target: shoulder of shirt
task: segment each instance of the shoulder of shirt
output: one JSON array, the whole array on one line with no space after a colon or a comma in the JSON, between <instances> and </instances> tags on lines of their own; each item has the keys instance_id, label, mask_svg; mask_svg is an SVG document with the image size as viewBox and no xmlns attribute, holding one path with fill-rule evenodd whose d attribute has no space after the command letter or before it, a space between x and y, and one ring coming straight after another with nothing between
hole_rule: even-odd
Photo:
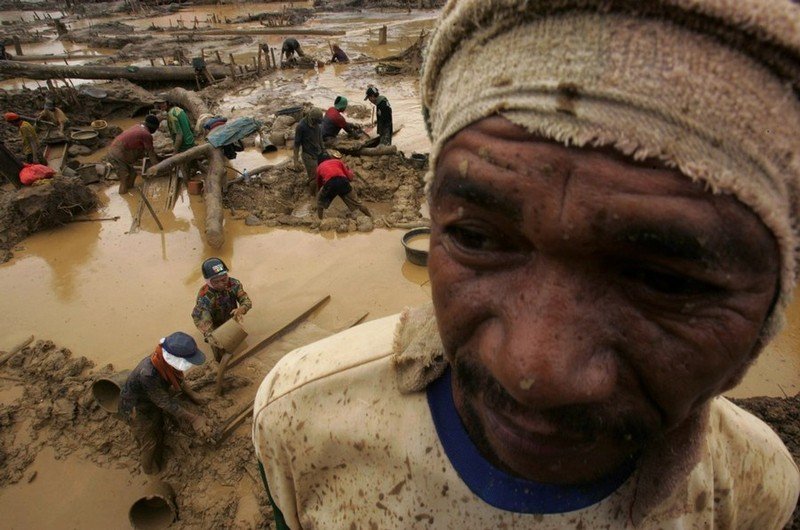
<instances>
[{"instance_id":1,"label":"shoulder of shirt","mask_svg":"<svg viewBox=\"0 0 800 530\"><path fill-rule=\"evenodd\" d=\"M395 329L399 321L399 314L365 323L314 343L301 347L284 356L267 375L261 384L256 399L256 411L290 394L307 391L312 393L315 383L337 379L345 381L352 376L352 371L375 362L382 367L391 365L392 349Z\"/></svg>"},{"instance_id":2,"label":"shoulder of shirt","mask_svg":"<svg viewBox=\"0 0 800 530\"><path fill-rule=\"evenodd\" d=\"M199 289L198 294L198 298L201 298L206 296L209 291L209 286L206 284Z\"/></svg>"},{"instance_id":3,"label":"shoulder of shirt","mask_svg":"<svg viewBox=\"0 0 800 530\"><path fill-rule=\"evenodd\" d=\"M749 481L769 483L781 488L792 482L796 491L800 486L800 474L797 465L781 439L771 427L751 413L732 403L724 397L717 397L711 403L709 448L715 461L715 468L726 470L726 475L733 477L745 477ZM769 490L766 486L760 490L767 496Z\"/></svg>"},{"instance_id":4,"label":"shoulder of shirt","mask_svg":"<svg viewBox=\"0 0 800 530\"><path fill-rule=\"evenodd\" d=\"M242 285L242 282L237 279L229 276L229 281L231 288L240 287L241 289Z\"/></svg>"}]
</instances>

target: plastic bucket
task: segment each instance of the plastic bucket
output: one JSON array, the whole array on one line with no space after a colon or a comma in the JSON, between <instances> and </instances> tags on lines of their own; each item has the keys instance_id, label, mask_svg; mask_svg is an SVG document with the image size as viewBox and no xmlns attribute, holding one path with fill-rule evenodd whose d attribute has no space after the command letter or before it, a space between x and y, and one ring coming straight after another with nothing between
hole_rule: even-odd
<instances>
[{"instance_id":1,"label":"plastic bucket","mask_svg":"<svg viewBox=\"0 0 800 530\"><path fill-rule=\"evenodd\" d=\"M156 480L150 483L143 494L138 499L134 501L129 510L129 520L134 529L151 530L166 528L175 520L177 512L174 500L174 491L168 483Z\"/></svg>"},{"instance_id":2,"label":"plastic bucket","mask_svg":"<svg viewBox=\"0 0 800 530\"><path fill-rule=\"evenodd\" d=\"M91 387L92 393L95 399L102 408L111 414L118 414L120 394L123 387L130 373L129 369L106 376L98 378L93 382Z\"/></svg>"},{"instance_id":3,"label":"plastic bucket","mask_svg":"<svg viewBox=\"0 0 800 530\"><path fill-rule=\"evenodd\" d=\"M234 318L230 318L230 319L213 331L212 335L222 346L227 353L233 353L240 344L244 341L248 334L244 329Z\"/></svg>"}]
</instances>

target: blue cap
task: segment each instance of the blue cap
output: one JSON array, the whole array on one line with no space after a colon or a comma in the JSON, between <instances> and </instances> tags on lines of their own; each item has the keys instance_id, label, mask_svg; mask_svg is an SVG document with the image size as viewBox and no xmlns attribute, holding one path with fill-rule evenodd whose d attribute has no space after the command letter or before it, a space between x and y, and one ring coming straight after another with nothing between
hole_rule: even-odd
<instances>
[{"instance_id":1,"label":"blue cap","mask_svg":"<svg viewBox=\"0 0 800 530\"><path fill-rule=\"evenodd\" d=\"M205 354L199 350L195 341L190 335L179 331L171 334L165 338L163 346L171 355L182 358L194 365L202 365L205 361Z\"/></svg>"}]
</instances>

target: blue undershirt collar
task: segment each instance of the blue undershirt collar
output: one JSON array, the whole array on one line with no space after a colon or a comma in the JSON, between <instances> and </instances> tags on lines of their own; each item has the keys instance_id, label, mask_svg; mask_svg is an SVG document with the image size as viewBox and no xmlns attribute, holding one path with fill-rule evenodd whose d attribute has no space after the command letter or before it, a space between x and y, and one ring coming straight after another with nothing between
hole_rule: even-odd
<instances>
[{"instance_id":1,"label":"blue undershirt collar","mask_svg":"<svg viewBox=\"0 0 800 530\"><path fill-rule=\"evenodd\" d=\"M427 389L427 399L438 436L448 458L460 477L473 493L489 504L499 509L520 513L553 514L569 512L585 508L601 501L615 491L628 479L635 469L635 458L630 459L611 475L597 482L580 486L563 486L539 483L513 476L495 467L481 455L467 433L456 410L452 394L451 371L448 367L444 375L429 385Z\"/></svg>"}]
</instances>

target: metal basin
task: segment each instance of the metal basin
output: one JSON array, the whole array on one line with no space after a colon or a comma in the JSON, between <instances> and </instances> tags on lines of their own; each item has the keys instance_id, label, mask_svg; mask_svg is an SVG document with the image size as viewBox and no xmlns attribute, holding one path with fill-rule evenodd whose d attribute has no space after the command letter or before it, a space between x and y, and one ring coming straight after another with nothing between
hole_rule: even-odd
<instances>
[{"instance_id":1,"label":"metal basin","mask_svg":"<svg viewBox=\"0 0 800 530\"><path fill-rule=\"evenodd\" d=\"M418 242L425 241L429 241L431 230L427 227L421 227L412 229L405 233L402 238L402 242L408 261L416 265L423 266L427 266L428 250L428 245L420 246Z\"/></svg>"}]
</instances>

